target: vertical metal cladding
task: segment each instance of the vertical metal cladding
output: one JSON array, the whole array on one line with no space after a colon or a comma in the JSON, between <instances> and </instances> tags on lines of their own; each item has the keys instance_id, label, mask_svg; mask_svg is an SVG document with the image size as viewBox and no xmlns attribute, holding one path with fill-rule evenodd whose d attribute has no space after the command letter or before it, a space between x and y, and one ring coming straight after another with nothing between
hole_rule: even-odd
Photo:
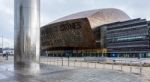
<instances>
[{"instance_id":1,"label":"vertical metal cladding","mask_svg":"<svg viewBox=\"0 0 150 82\"><path fill-rule=\"evenodd\" d=\"M15 15L14 19L15 23L14 28L14 45L15 51L14 64L16 69L20 69L20 67L23 67L28 69L24 69L28 71L34 71L29 68L35 69L33 70L36 71L35 68L36 70L35 66L38 66L39 61L40 45L40 0L14 0L15 6L14 4L15 10ZM38 67L37 68L38 70Z\"/></svg>"}]
</instances>

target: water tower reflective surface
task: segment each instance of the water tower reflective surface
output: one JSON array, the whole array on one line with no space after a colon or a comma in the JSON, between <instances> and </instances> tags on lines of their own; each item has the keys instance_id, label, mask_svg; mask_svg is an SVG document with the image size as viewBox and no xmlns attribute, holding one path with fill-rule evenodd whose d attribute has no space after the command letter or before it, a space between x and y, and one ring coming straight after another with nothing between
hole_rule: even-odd
<instances>
[{"instance_id":1,"label":"water tower reflective surface","mask_svg":"<svg viewBox=\"0 0 150 82\"><path fill-rule=\"evenodd\" d=\"M14 1L15 5L15 15L14 20L15 18L14 33L14 46L15 50L14 55L15 53L14 62L14 66L16 70L20 70L26 72L26 73L29 72L29 73L32 72L34 73L38 72L39 68L39 62L40 44L40 16L40 0L16 0Z\"/></svg>"}]
</instances>

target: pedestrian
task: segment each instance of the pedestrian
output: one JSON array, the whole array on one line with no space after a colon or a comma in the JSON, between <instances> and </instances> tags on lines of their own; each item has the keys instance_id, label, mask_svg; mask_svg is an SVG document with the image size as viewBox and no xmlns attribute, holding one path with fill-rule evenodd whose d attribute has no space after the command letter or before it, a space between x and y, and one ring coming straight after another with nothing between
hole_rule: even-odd
<instances>
[{"instance_id":1,"label":"pedestrian","mask_svg":"<svg viewBox=\"0 0 150 82\"><path fill-rule=\"evenodd\" d=\"M3 58L6 56L5 53L1 53L3 54Z\"/></svg>"},{"instance_id":2,"label":"pedestrian","mask_svg":"<svg viewBox=\"0 0 150 82\"><path fill-rule=\"evenodd\" d=\"M45 54L48 58L48 53L49 52L45 51Z\"/></svg>"},{"instance_id":3,"label":"pedestrian","mask_svg":"<svg viewBox=\"0 0 150 82\"><path fill-rule=\"evenodd\" d=\"M6 52L6 60L8 60L8 58L9 52Z\"/></svg>"}]
</instances>

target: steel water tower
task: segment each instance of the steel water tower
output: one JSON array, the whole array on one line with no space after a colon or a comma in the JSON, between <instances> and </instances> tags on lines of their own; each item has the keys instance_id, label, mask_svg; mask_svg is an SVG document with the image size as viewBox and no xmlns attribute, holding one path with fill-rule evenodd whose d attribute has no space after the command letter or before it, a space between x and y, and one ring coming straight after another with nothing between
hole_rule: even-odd
<instances>
[{"instance_id":1,"label":"steel water tower","mask_svg":"<svg viewBox=\"0 0 150 82\"><path fill-rule=\"evenodd\" d=\"M14 56L14 67L16 70L20 70L21 72L28 73L35 73L39 71L39 62L40 44L40 0L14 0L14 10L15 12L14 17L15 21L14 26Z\"/></svg>"}]
</instances>

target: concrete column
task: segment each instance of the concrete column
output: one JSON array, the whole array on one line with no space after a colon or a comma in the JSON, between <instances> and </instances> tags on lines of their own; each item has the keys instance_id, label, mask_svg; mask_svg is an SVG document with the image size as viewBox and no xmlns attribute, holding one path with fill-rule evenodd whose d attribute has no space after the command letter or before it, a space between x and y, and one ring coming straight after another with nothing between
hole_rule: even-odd
<instances>
[{"instance_id":1,"label":"concrete column","mask_svg":"<svg viewBox=\"0 0 150 82\"><path fill-rule=\"evenodd\" d=\"M14 59L14 66L15 70L18 70L23 73L29 73L33 74L39 72L39 65L40 41L40 0L14 0L14 10L15 12L14 17L15 21L14 26Z\"/></svg>"}]
</instances>

